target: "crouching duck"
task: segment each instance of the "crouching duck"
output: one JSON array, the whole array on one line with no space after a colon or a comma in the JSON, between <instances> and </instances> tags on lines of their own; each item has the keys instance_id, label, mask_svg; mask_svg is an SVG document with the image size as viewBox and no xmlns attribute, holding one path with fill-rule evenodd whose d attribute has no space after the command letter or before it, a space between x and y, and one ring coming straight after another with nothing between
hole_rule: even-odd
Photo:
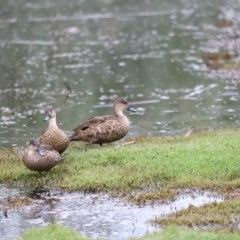
<instances>
[{"instance_id":1,"label":"crouching duck","mask_svg":"<svg viewBox=\"0 0 240 240\"><path fill-rule=\"evenodd\" d=\"M56 165L61 162L61 158L59 153L50 146L48 145L40 145L39 140L35 139L31 140L23 157L23 162L27 168L31 170L40 172L44 171L48 171L50 170Z\"/></svg>"},{"instance_id":2,"label":"crouching duck","mask_svg":"<svg viewBox=\"0 0 240 240\"><path fill-rule=\"evenodd\" d=\"M70 141L83 141L91 143L94 143L102 145L104 143L108 143L116 141L124 137L128 133L130 126L130 122L128 118L123 114L123 110L128 110L136 113L136 110L130 107L127 101L123 98L115 99L113 106L113 110L114 116L106 115L93 117L89 119L74 129L73 128L73 133L71 137L70 136Z\"/></svg>"},{"instance_id":3,"label":"crouching duck","mask_svg":"<svg viewBox=\"0 0 240 240\"><path fill-rule=\"evenodd\" d=\"M45 122L49 121L49 125L48 127L43 133L40 137L39 142L42 144L50 145L51 146L57 151L61 154L66 150L69 144L69 137L65 134L63 130L60 129L57 125L56 117L56 113L53 107L52 106L48 106L45 110L45 116L44 120Z\"/></svg>"}]
</instances>

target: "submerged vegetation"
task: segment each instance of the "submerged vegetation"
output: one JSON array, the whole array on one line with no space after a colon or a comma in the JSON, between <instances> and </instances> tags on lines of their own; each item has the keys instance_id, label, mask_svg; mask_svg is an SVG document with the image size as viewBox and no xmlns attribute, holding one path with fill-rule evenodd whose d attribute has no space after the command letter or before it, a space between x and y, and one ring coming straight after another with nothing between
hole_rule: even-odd
<instances>
[{"instance_id":1,"label":"submerged vegetation","mask_svg":"<svg viewBox=\"0 0 240 240\"><path fill-rule=\"evenodd\" d=\"M224 51L222 52L208 52L203 54L202 57L203 61L208 68L216 70L217 69L226 69L228 70L237 69L239 68L239 64L237 64L232 60L234 60L234 56L229 53L230 52Z\"/></svg>"}]
</instances>

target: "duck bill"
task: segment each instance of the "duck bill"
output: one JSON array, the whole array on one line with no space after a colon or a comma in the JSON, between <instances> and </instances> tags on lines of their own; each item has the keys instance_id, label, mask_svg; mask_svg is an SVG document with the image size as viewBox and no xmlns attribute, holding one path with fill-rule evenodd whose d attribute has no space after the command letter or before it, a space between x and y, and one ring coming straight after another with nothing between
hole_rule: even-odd
<instances>
[{"instance_id":1,"label":"duck bill","mask_svg":"<svg viewBox=\"0 0 240 240\"><path fill-rule=\"evenodd\" d=\"M44 117L44 122L45 122L49 121L50 117L49 114L46 114L45 119Z\"/></svg>"},{"instance_id":2,"label":"duck bill","mask_svg":"<svg viewBox=\"0 0 240 240\"><path fill-rule=\"evenodd\" d=\"M42 157L44 157L44 154L41 150L39 146L36 151L37 151L38 154Z\"/></svg>"},{"instance_id":3,"label":"duck bill","mask_svg":"<svg viewBox=\"0 0 240 240\"><path fill-rule=\"evenodd\" d=\"M127 110L133 112L137 112L137 110L131 107L128 107Z\"/></svg>"}]
</instances>

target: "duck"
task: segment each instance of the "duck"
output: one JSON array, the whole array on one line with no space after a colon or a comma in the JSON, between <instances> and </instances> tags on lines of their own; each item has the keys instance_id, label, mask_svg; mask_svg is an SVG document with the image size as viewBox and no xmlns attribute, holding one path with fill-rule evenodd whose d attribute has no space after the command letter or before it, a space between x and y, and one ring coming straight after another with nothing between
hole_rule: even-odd
<instances>
[{"instance_id":1,"label":"duck","mask_svg":"<svg viewBox=\"0 0 240 240\"><path fill-rule=\"evenodd\" d=\"M53 107L54 106L47 106L45 110L45 116L44 120L45 122L49 121L49 125L47 129L43 132L39 139L39 142L42 144L49 145L51 146L57 151L61 154L68 148L69 144L69 136L67 136L67 134L57 126L56 116L56 112Z\"/></svg>"},{"instance_id":2,"label":"duck","mask_svg":"<svg viewBox=\"0 0 240 240\"><path fill-rule=\"evenodd\" d=\"M128 133L130 126L130 122L128 118L123 113L124 109L133 112L137 111L128 105L130 104L123 98L119 98L114 101L113 106L113 110L114 116L109 115L97 116L90 118L75 128L73 129L73 133L71 137L70 136L70 141L82 141L90 143L98 144L101 146L105 143L110 143L122 139Z\"/></svg>"},{"instance_id":3,"label":"duck","mask_svg":"<svg viewBox=\"0 0 240 240\"><path fill-rule=\"evenodd\" d=\"M38 139L34 139L30 141L26 151L24 155L23 156L23 162L26 167L31 170L41 172L50 170L59 163L62 161L60 154L49 145L41 145Z\"/></svg>"}]
</instances>

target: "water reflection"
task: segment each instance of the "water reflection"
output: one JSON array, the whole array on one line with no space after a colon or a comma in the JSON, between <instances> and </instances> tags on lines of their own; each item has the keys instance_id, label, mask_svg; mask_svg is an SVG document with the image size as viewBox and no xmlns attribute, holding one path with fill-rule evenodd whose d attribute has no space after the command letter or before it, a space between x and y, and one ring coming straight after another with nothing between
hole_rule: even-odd
<instances>
[{"instance_id":1,"label":"water reflection","mask_svg":"<svg viewBox=\"0 0 240 240\"><path fill-rule=\"evenodd\" d=\"M71 227L83 234L92 238L121 239L126 239L132 237L139 237L151 232L158 230L158 227L150 224L149 220L164 214L168 214L174 212L187 208L190 204L197 206L213 202L219 202L223 201L222 197L217 196L212 193L194 191L190 190L177 197L171 202L160 204L140 206L128 203L123 199L112 198L106 194L95 194L69 193L58 191L47 190L41 193L27 189L19 191L15 187L0 185L0 190L1 194L0 203L9 197L13 197L19 195L23 196L27 195L35 199L33 205L25 207L21 210L8 210L8 218L4 217L0 218L0 230L1 234L4 239L12 239L19 235L31 227L45 226L52 222Z\"/></svg>"},{"instance_id":2,"label":"water reflection","mask_svg":"<svg viewBox=\"0 0 240 240\"><path fill-rule=\"evenodd\" d=\"M238 71L210 71L201 60L201 52L218 50L223 47L230 51L235 51L238 31L237 26L239 19L236 14L239 10L239 5L234 1L205 1L197 2L189 0L179 1L133 1L129 2L109 1L62 1L57 4L51 0L34 3L24 0L17 6L10 1L0 4L0 73L0 146L23 145L30 139L38 137L46 126L42 121L42 113L46 106L51 104L56 108L59 126L70 134L73 127L94 115L111 114L111 108L94 108L95 105L106 105L113 102L116 97L125 96L129 102L140 102L136 107L141 111L130 116L132 127L128 137L143 135L155 135L185 133L188 128L193 125L197 128L213 128L238 126L239 96L239 86L235 80L239 79ZM218 18L233 22L233 28L215 28ZM72 89L70 93L65 83ZM226 41L231 38L231 42Z\"/></svg>"}]
</instances>

